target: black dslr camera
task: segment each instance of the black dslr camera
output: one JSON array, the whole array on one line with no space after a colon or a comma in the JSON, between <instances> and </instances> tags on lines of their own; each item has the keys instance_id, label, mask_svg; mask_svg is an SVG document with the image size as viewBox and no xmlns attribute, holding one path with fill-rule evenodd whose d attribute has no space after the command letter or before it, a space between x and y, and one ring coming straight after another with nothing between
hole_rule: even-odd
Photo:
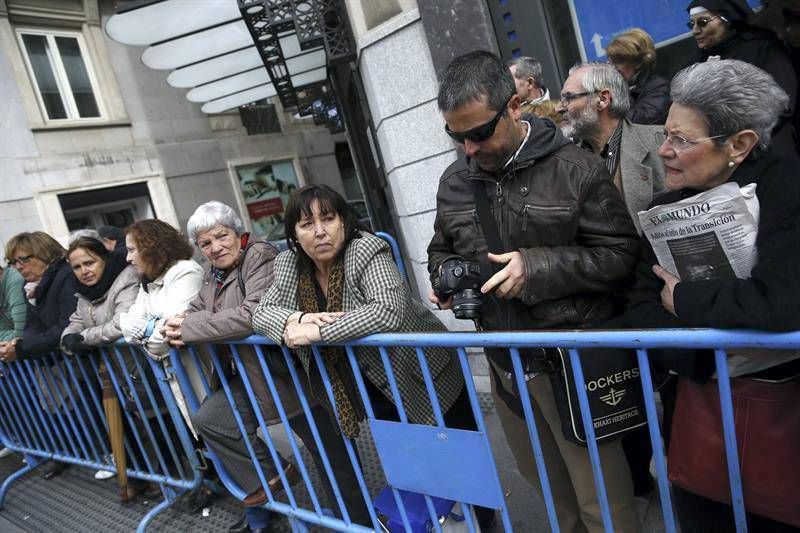
<instances>
[{"instance_id":1,"label":"black dslr camera","mask_svg":"<svg viewBox=\"0 0 800 533\"><path fill-rule=\"evenodd\" d=\"M453 299L452 311L457 319L480 319L482 304L480 288L483 282L480 264L459 259L451 259L442 264L441 270L438 276L432 276L432 285L435 293L440 300L445 300L452 295Z\"/></svg>"}]
</instances>

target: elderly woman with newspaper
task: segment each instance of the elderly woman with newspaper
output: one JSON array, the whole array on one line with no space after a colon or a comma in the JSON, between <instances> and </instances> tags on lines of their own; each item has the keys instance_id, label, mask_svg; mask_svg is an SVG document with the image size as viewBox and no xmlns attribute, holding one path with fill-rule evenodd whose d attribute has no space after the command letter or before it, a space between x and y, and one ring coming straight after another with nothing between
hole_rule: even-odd
<instances>
[{"instance_id":1,"label":"elderly woman with newspaper","mask_svg":"<svg viewBox=\"0 0 800 533\"><path fill-rule=\"evenodd\" d=\"M769 152L771 133L788 101L787 95L766 72L734 59L696 64L678 73L672 82L672 101L659 152L665 164L667 192L658 198L650 210L639 214L646 240L626 315L628 327L677 327L746 328L779 331L800 329L800 182L797 177L800 160L780 158ZM728 354L741 462L745 504L751 530L781 531L800 524L800 463L796 449L800 439L800 417L796 408L800 393L800 360L795 353L755 350ZM730 531L735 529L730 502L713 353L700 351L670 350L652 353L655 364L680 376L673 412L670 395L662 393L665 405L665 432L669 437L669 469L682 531Z\"/></svg>"}]
</instances>

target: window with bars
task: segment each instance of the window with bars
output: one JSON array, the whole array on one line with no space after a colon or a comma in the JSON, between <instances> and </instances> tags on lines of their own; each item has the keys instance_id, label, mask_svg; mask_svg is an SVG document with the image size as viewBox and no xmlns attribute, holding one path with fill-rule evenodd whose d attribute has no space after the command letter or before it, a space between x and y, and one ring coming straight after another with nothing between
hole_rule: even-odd
<instances>
[{"instance_id":1,"label":"window with bars","mask_svg":"<svg viewBox=\"0 0 800 533\"><path fill-rule=\"evenodd\" d=\"M41 106L47 121L83 120L102 119L101 105L92 70L81 35L76 33L19 29L17 32L23 54Z\"/></svg>"}]
</instances>

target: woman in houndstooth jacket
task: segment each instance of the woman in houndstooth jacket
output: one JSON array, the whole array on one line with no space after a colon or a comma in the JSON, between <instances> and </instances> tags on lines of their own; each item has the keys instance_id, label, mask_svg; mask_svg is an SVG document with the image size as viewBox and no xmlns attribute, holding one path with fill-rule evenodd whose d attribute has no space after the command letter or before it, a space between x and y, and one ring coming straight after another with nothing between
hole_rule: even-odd
<instances>
[{"instance_id":1,"label":"woman in houndstooth jacket","mask_svg":"<svg viewBox=\"0 0 800 533\"><path fill-rule=\"evenodd\" d=\"M298 190L288 202L285 221L290 249L276 257L275 280L254 313L253 324L255 331L292 348L308 374L312 385L312 394L324 405L329 405L309 345L316 342L334 343L382 332L445 331L445 327L419 302L413 299L393 260L389 246L384 240L358 228L358 220L341 195L326 186L310 185ZM332 385L340 426L345 435L351 437L358 434L358 423L365 414L343 349L323 348L322 357ZM405 411L412 423L436 424L419 365L413 349L390 349L390 357ZM426 357L443 413L451 408L462 393L463 381L457 358L451 350L429 349ZM377 348L360 347L356 349L372 404L379 418L397 418L387 377Z\"/></svg>"}]
</instances>

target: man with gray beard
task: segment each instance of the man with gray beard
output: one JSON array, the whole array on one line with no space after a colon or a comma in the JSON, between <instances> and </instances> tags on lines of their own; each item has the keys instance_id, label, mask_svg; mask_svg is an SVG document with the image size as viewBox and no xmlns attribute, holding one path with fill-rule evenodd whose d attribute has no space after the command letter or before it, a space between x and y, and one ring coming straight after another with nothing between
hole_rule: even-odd
<instances>
[{"instance_id":1,"label":"man with gray beard","mask_svg":"<svg viewBox=\"0 0 800 533\"><path fill-rule=\"evenodd\" d=\"M652 126L632 124L625 116L630 108L630 97L627 83L614 67L606 63L583 63L572 68L564 84L556 111L562 114L561 130L565 135L604 159L608 170L624 199L630 215L640 233L637 211L646 210L654 195L664 188L664 167L657 151L660 145L657 135L663 131L663 125Z\"/></svg>"}]
</instances>

